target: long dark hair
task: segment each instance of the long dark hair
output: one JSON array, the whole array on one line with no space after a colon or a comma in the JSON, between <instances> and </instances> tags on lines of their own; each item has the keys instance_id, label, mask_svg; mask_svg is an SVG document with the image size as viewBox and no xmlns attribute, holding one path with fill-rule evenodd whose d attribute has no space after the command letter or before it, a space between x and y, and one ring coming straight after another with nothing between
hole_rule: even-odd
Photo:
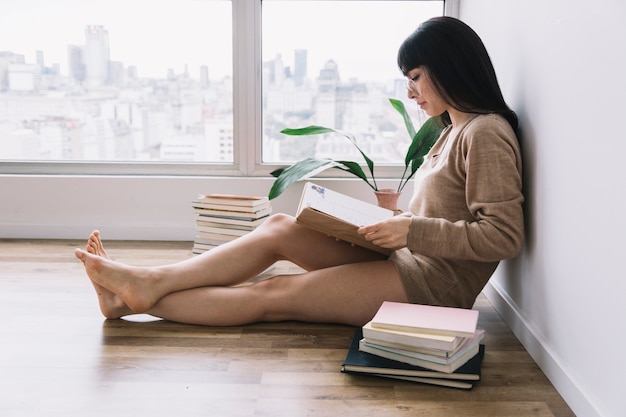
<instances>
[{"instance_id":1,"label":"long dark hair","mask_svg":"<svg viewBox=\"0 0 626 417\"><path fill-rule=\"evenodd\" d=\"M423 22L400 46L397 59L399 68L405 75L413 69L422 66L426 69L438 93L452 106L459 111L483 114L496 113L502 115L516 132L518 125L517 115L508 107L501 92L492 62L482 41L475 31L460 20L450 17L436 17ZM446 111L441 117L444 124L451 124L449 115Z\"/></svg>"}]
</instances>

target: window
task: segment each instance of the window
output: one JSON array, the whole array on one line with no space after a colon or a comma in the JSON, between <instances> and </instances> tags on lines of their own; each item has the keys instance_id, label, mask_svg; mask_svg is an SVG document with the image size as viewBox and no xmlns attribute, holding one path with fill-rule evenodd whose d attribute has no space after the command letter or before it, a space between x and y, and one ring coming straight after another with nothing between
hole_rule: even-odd
<instances>
[{"instance_id":1,"label":"window","mask_svg":"<svg viewBox=\"0 0 626 417\"><path fill-rule=\"evenodd\" d=\"M220 143L229 142L232 146L232 5L227 1L160 0L60 1L26 0L2 6L0 29L0 141L0 159L41 161L182 162L197 161L233 164L233 153L221 151Z\"/></svg>"},{"instance_id":2,"label":"window","mask_svg":"<svg viewBox=\"0 0 626 417\"><path fill-rule=\"evenodd\" d=\"M406 98L405 83L396 65L396 52L402 41L424 20L443 13L443 1L270 1L262 2L263 54L263 142L262 153L264 162L287 163L309 157L340 157L352 160L363 161L358 152L343 136L333 134L311 137L287 137L279 132L282 128L320 125L350 132L355 135L362 149L378 163L402 163L410 142L402 119L389 103L388 98ZM416 126L422 122L423 117L413 105L406 108L414 110Z\"/></svg>"},{"instance_id":3,"label":"window","mask_svg":"<svg viewBox=\"0 0 626 417\"><path fill-rule=\"evenodd\" d=\"M297 141L280 134L280 128L316 123L350 131L366 142L376 161L398 162L399 142L408 140L399 129L401 121L386 101L388 97L402 98L406 95L395 62L395 50L400 41L424 19L443 13L443 1L345 1L157 0L68 0L53 2L42 0L25 0L0 6L0 172L31 173L225 174L230 175L264 175L276 166L312 155L320 156L353 150L332 138Z\"/></svg>"}]
</instances>

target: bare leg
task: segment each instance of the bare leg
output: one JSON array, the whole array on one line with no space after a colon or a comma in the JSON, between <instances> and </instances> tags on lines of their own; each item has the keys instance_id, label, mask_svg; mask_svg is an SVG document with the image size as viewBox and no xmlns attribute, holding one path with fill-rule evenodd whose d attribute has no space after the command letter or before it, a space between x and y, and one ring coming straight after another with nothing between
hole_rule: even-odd
<instances>
[{"instance_id":1,"label":"bare leg","mask_svg":"<svg viewBox=\"0 0 626 417\"><path fill-rule=\"evenodd\" d=\"M149 310L149 314L169 320L185 323L216 326L239 325L264 321L297 320L311 322L341 323L357 326L363 325L373 317L383 301L408 302L397 271L393 263L387 260L348 264L326 268L304 273L299 275L279 276L247 286L237 287L209 287L186 290L170 294L164 297Z\"/></svg>"},{"instance_id":2,"label":"bare leg","mask_svg":"<svg viewBox=\"0 0 626 417\"><path fill-rule=\"evenodd\" d=\"M308 270L314 270L343 264L383 259L382 255L341 242L296 224L293 218L283 215L275 215L255 231L228 244L223 245L201 255L176 264L152 268L143 268L131 267L115 262L98 254L105 253L99 238L99 234L93 233L88 246L93 249L88 251L76 250L76 255L84 264L88 274L94 284L107 289L112 293L118 295L131 310L137 313L146 312L166 295L185 290L203 287L219 287L230 286L249 280L278 260L287 259Z\"/></svg>"}]
</instances>

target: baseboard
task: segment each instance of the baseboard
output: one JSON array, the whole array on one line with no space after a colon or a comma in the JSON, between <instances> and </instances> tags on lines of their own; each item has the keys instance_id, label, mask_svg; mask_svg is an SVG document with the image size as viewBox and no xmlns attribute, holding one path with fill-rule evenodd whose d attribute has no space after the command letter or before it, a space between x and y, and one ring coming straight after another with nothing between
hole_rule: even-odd
<instances>
[{"instance_id":1,"label":"baseboard","mask_svg":"<svg viewBox=\"0 0 626 417\"><path fill-rule=\"evenodd\" d=\"M496 282L490 281L482 292L512 331L570 407L578 417L600 417L604 415L597 406L590 401L588 397L562 363L557 352L552 350L547 340L526 317L520 308Z\"/></svg>"}]
</instances>

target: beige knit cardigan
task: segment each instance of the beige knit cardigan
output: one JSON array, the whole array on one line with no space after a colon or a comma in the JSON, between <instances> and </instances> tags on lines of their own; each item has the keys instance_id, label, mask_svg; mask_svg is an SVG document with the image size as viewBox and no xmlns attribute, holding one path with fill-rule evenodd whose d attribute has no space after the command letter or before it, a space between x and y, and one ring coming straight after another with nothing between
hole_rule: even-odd
<instances>
[{"instance_id":1,"label":"beige knit cardigan","mask_svg":"<svg viewBox=\"0 0 626 417\"><path fill-rule=\"evenodd\" d=\"M407 247L396 251L390 257L397 267L410 302L416 303L470 308L501 260L514 257L521 251L524 238L522 179L522 163L519 145L515 134L506 120L498 115L477 115L455 129L446 128L416 173L414 194L410 202L409 212L403 214L411 217Z\"/></svg>"}]
</instances>

